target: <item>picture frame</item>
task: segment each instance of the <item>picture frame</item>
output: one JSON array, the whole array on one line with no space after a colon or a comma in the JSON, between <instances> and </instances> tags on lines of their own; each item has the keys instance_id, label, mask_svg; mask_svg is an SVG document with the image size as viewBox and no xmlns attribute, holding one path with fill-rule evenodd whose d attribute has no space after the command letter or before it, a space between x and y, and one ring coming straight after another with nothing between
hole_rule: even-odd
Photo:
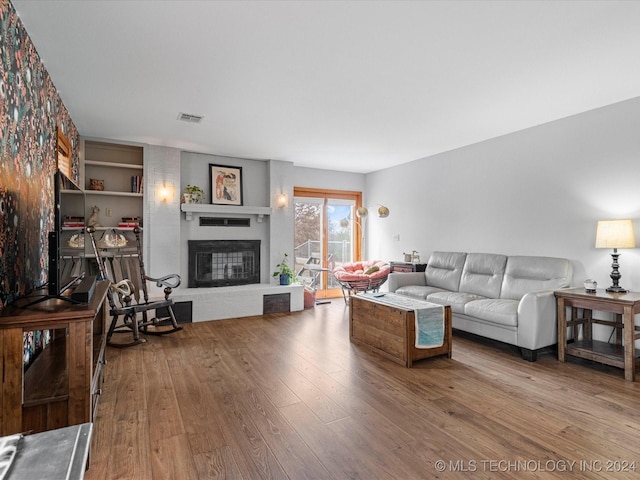
<instances>
[{"instance_id":1,"label":"picture frame","mask_svg":"<svg viewBox=\"0 0 640 480\"><path fill-rule=\"evenodd\" d=\"M212 204L221 205L230 205L243 206L243 200L242 167L220 165L214 164L209 164L210 176L210 196Z\"/></svg>"}]
</instances>

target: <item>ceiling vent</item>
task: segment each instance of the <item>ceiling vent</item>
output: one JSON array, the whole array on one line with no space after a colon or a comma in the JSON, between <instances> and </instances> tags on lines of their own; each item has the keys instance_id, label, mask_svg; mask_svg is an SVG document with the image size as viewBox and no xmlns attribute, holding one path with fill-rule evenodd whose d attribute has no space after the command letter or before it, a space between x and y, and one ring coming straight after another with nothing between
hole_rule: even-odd
<instances>
[{"instance_id":1,"label":"ceiling vent","mask_svg":"<svg viewBox=\"0 0 640 480\"><path fill-rule=\"evenodd\" d=\"M190 114L182 113L181 111L178 116L178 120L190 123L199 123L203 120L203 116L201 116Z\"/></svg>"}]
</instances>

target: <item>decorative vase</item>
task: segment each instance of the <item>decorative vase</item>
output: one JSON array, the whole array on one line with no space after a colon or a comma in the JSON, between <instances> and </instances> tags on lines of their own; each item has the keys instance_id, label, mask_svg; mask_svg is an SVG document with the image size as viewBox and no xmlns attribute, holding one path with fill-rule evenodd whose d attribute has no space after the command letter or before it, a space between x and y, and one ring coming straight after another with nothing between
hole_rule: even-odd
<instances>
[{"instance_id":1,"label":"decorative vase","mask_svg":"<svg viewBox=\"0 0 640 480\"><path fill-rule=\"evenodd\" d=\"M291 281L291 275L289 274L280 274L279 278L280 280L280 285L289 285Z\"/></svg>"},{"instance_id":2,"label":"decorative vase","mask_svg":"<svg viewBox=\"0 0 640 480\"><path fill-rule=\"evenodd\" d=\"M193 196L190 194L184 193L183 196L183 200L185 204L189 204L194 203Z\"/></svg>"}]
</instances>

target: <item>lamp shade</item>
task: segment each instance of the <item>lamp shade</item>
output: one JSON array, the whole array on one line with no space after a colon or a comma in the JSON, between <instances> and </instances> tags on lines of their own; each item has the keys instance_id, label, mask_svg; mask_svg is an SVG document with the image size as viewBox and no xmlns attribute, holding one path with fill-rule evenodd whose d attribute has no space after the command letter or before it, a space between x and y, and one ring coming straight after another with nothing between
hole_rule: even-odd
<instances>
[{"instance_id":1,"label":"lamp shade","mask_svg":"<svg viewBox=\"0 0 640 480\"><path fill-rule=\"evenodd\" d=\"M618 220L598 221L596 237L596 248L635 248L635 240L632 221L628 219L624 220Z\"/></svg>"}]
</instances>

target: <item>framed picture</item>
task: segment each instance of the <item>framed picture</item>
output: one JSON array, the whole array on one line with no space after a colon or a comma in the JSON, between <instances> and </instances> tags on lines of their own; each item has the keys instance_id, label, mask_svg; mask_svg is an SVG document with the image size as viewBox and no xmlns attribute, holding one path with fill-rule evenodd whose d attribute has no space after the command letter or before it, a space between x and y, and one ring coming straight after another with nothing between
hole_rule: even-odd
<instances>
[{"instance_id":1,"label":"framed picture","mask_svg":"<svg viewBox=\"0 0 640 480\"><path fill-rule=\"evenodd\" d=\"M210 170L210 187L211 203L221 205L243 205L242 176L242 167L237 167L209 164Z\"/></svg>"}]
</instances>

